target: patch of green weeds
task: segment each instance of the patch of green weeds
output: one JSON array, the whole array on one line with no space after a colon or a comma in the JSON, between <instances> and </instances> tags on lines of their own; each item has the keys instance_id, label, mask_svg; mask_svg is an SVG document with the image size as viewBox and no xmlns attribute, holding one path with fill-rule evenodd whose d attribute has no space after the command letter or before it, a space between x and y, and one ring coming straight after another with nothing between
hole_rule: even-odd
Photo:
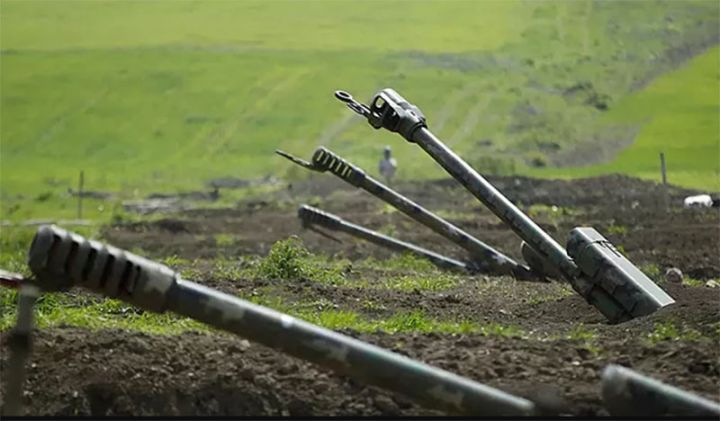
<instances>
[{"instance_id":1,"label":"patch of green weeds","mask_svg":"<svg viewBox=\"0 0 720 421\"><path fill-rule=\"evenodd\" d=\"M310 254L298 237L293 236L285 240L276 242L272 247L267 257L261 261L257 271L257 276L272 279L277 279L294 280L306 277L310 270L307 266L306 260Z\"/></svg>"},{"instance_id":2,"label":"patch of green weeds","mask_svg":"<svg viewBox=\"0 0 720 421\"><path fill-rule=\"evenodd\" d=\"M549 335L546 339L553 340L568 340L577 342L581 347L596 355L600 353L602 349L598 343L599 335L596 329L589 328L582 323L580 323L565 333L560 335Z\"/></svg>"},{"instance_id":3,"label":"patch of green weeds","mask_svg":"<svg viewBox=\"0 0 720 421\"><path fill-rule=\"evenodd\" d=\"M490 323L485 325L481 325L478 332L486 336L492 336L515 337L525 337L525 332L521 328L513 325L504 325L496 323ZM467 333L465 332L459 332L462 333Z\"/></svg>"},{"instance_id":4,"label":"patch of green weeds","mask_svg":"<svg viewBox=\"0 0 720 421\"><path fill-rule=\"evenodd\" d=\"M388 277L381 281L381 285L385 288L405 291L422 290L436 291L449 289L457 285L458 281L456 277L448 275L442 274L440 275L411 275L413 276L404 275L397 277Z\"/></svg>"},{"instance_id":5,"label":"patch of green weeds","mask_svg":"<svg viewBox=\"0 0 720 421\"><path fill-rule=\"evenodd\" d=\"M719 338L720 338L720 322L716 322L710 325L713 330L714 335Z\"/></svg>"},{"instance_id":6,"label":"patch of green weeds","mask_svg":"<svg viewBox=\"0 0 720 421\"><path fill-rule=\"evenodd\" d=\"M684 277L682 281L682 284L692 287L704 287L705 285L705 281L696 279L689 277Z\"/></svg>"},{"instance_id":7,"label":"patch of green weeds","mask_svg":"<svg viewBox=\"0 0 720 421\"><path fill-rule=\"evenodd\" d=\"M233 235L221 233L219 233L214 235L215 245L218 247L226 247L231 246L233 245L235 241L235 237Z\"/></svg>"},{"instance_id":8,"label":"patch of green weeds","mask_svg":"<svg viewBox=\"0 0 720 421\"><path fill-rule=\"evenodd\" d=\"M666 321L653 324L654 326L653 331L647 335L647 339L652 343L656 343L662 341L677 341L681 340L686 341L697 341L702 338L702 334L696 330L691 328L687 328L683 326L679 326L673 321Z\"/></svg>"},{"instance_id":9,"label":"patch of green weeds","mask_svg":"<svg viewBox=\"0 0 720 421\"><path fill-rule=\"evenodd\" d=\"M581 341L594 341L598 336L597 331L592 329L588 329L583 323L577 325L566 335L567 339Z\"/></svg>"},{"instance_id":10,"label":"patch of green weeds","mask_svg":"<svg viewBox=\"0 0 720 421\"><path fill-rule=\"evenodd\" d=\"M622 235L626 235L628 230L626 226L613 224L607 227L607 233L610 234Z\"/></svg>"},{"instance_id":11,"label":"patch of green weeds","mask_svg":"<svg viewBox=\"0 0 720 421\"><path fill-rule=\"evenodd\" d=\"M428 273L439 273L438 269L429 261L409 253L403 253L384 260L380 260L370 257L357 263L355 265L362 268L366 268L383 271L387 270L427 272Z\"/></svg>"},{"instance_id":12,"label":"patch of green weeds","mask_svg":"<svg viewBox=\"0 0 720 421\"><path fill-rule=\"evenodd\" d=\"M103 329L108 328L133 330L155 334L174 334L190 331L207 331L211 330L208 326L190 319L170 313L164 313L160 314L147 312L117 300L97 298L86 295L75 296L69 293L45 293L38 300L35 307L35 318L37 327L44 328L62 325L69 325L89 329ZM0 331L4 331L14 326L16 319L16 305L17 297L15 291L0 288L0 308L3 312L0 316Z\"/></svg>"},{"instance_id":13,"label":"patch of green weeds","mask_svg":"<svg viewBox=\"0 0 720 421\"><path fill-rule=\"evenodd\" d=\"M369 324L362 319L360 315L352 311L340 310L325 310L316 312L299 312L296 316L308 322L330 329L351 329L362 332L372 331L368 328Z\"/></svg>"},{"instance_id":14,"label":"patch of green weeds","mask_svg":"<svg viewBox=\"0 0 720 421\"><path fill-rule=\"evenodd\" d=\"M255 273L255 277L270 279L295 280L304 278L335 285L343 284L345 280L343 265L332 265L313 255L308 251L298 237L294 236L284 240L278 241L272 247L268 255L259 264Z\"/></svg>"},{"instance_id":15,"label":"patch of green weeds","mask_svg":"<svg viewBox=\"0 0 720 421\"><path fill-rule=\"evenodd\" d=\"M255 269L247 266L244 260L240 259L231 259L224 257L213 259L212 264L211 277L232 280L237 280L247 278L251 278L254 274Z\"/></svg>"},{"instance_id":16,"label":"patch of green weeds","mask_svg":"<svg viewBox=\"0 0 720 421\"><path fill-rule=\"evenodd\" d=\"M664 281L660 267L654 263L648 263L639 266L639 269L654 281L659 283Z\"/></svg>"},{"instance_id":17,"label":"patch of green weeds","mask_svg":"<svg viewBox=\"0 0 720 421\"><path fill-rule=\"evenodd\" d=\"M567 285L561 284L557 284L552 284L551 290L541 289L529 292L530 296L526 304L534 305L546 302L555 301L577 294Z\"/></svg>"},{"instance_id":18,"label":"patch of green weeds","mask_svg":"<svg viewBox=\"0 0 720 421\"><path fill-rule=\"evenodd\" d=\"M369 300L364 300L362 304L363 309L368 311L375 312L387 310L387 308L383 305L375 301Z\"/></svg>"},{"instance_id":19,"label":"patch of green weeds","mask_svg":"<svg viewBox=\"0 0 720 421\"><path fill-rule=\"evenodd\" d=\"M378 229L377 232L391 237L395 237L397 234L397 227L393 224L386 224Z\"/></svg>"},{"instance_id":20,"label":"patch of green weeds","mask_svg":"<svg viewBox=\"0 0 720 421\"><path fill-rule=\"evenodd\" d=\"M391 214L398 212L398 210L396 208L389 204L384 204L380 209L379 213L382 214L388 215Z\"/></svg>"},{"instance_id":21,"label":"patch of green weeds","mask_svg":"<svg viewBox=\"0 0 720 421\"><path fill-rule=\"evenodd\" d=\"M536 219L541 218L547 220L556 227L563 218L576 216L580 213L576 209L565 207L561 207L553 205L537 204L533 204L527 209L527 213L531 218Z\"/></svg>"},{"instance_id":22,"label":"patch of green weeds","mask_svg":"<svg viewBox=\"0 0 720 421\"><path fill-rule=\"evenodd\" d=\"M176 255L172 255L163 258L158 261L163 264L173 268L177 268L181 266L186 266L192 263L187 259L180 257Z\"/></svg>"}]
</instances>

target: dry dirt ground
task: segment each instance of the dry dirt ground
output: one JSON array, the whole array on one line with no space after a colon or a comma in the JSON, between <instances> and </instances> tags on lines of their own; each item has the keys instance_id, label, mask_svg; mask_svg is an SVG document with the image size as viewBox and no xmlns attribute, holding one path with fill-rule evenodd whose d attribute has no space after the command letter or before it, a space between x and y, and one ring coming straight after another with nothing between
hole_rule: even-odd
<instances>
[{"instance_id":1,"label":"dry dirt ground","mask_svg":"<svg viewBox=\"0 0 720 421\"><path fill-rule=\"evenodd\" d=\"M542 402L567 415L607 415L600 398L600 371L609 363L620 364L714 400L720 400L720 288L671 284L662 285L678 302L654 314L611 327L600 314L575 294L556 295L557 284L517 282L507 277L467 276L448 290L407 290L327 285L308 279L291 282L256 279L228 279L209 270L205 278L192 280L245 296L255 290L272 291L286 301L330 301L337 307L377 318L419 309L432 318L518 326L527 337L468 334L412 333L345 333L501 389ZM30 414L71 415L439 415L397 396L237 337L215 333L187 333L170 337L111 330L93 332L69 326L38 331L25 401ZM140 247L150 257L180 256L210 266L213 258L266 254L273 242L298 234L312 252L350 260L349 276L379 281L380 274L352 263L370 256L382 259L389 253L373 245L338 234L341 244L302 230L296 216L297 205L307 202L373 229L391 230L396 236L462 259L458 248L362 191L354 190L328 175L300 182L260 199L238 203L235 208L186 211L151 222L129 223L108 227L102 235L109 243L126 248ZM700 283L720 276L720 213L718 209L684 210L678 205L689 191L670 188L670 212L665 211L662 187L620 175L573 181L551 181L514 177L490 178L513 202L534 214L541 226L562 243L573 226L593 225L641 267L653 263L661 270L674 265ZM398 184L398 190L514 257L519 258L519 239L456 183L444 181ZM681 332L694 331L697 337L649 341L648 335L671 323ZM580 325L595 335L587 341L566 336ZM218 234L233 235L233 241L216 245Z\"/></svg>"}]
</instances>

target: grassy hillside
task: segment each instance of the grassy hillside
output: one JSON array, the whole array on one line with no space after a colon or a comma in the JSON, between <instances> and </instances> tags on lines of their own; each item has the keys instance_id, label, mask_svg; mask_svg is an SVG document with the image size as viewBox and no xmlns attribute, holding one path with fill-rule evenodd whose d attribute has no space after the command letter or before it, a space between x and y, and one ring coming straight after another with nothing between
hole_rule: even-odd
<instances>
[{"instance_id":1,"label":"grassy hillside","mask_svg":"<svg viewBox=\"0 0 720 421\"><path fill-rule=\"evenodd\" d=\"M644 178L661 180L659 153L665 152L669 183L720 191L720 102L719 98L720 62L720 50L716 47L691 61L687 66L657 79L645 88L622 99L602 120L608 124L620 124L637 125L640 129L632 145L625 149L608 163L584 167L556 169L548 168L538 171L531 171L533 175L571 177L588 176L612 172L627 173Z\"/></svg>"},{"instance_id":2,"label":"grassy hillside","mask_svg":"<svg viewBox=\"0 0 720 421\"><path fill-rule=\"evenodd\" d=\"M375 132L332 98L334 89L346 89L363 99L383 87L394 87L425 111L431 128L482 172L535 172L551 176L618 171L645 176L652 174L656 147L667 150L671 182L712 189L718 165L709 158L717 149L717 136L712 137L713 113L718 109L709 94L718 88L716 48L697 64L655 80L718 42L718 3L714 1L674 2L348 2L250 2L4 1L0 3L1 93L0 135L2 158L0 189L3 219L72 215L74 204L62 193L75 182L79 169L84 169L88 189L119 191L124 198L152 192L200 188L208 179L221 176L250 177L287 174L289 164L271 154L278 147L306 156L320 143L372 171L384 144L393 145L404 177L437 177L445 175L422 151L390 133ZM610 138L592 160L577 152ZM609 165L601 163L628 145L633 145ZM691 134L680 143L672 133ZM695 158L703 162L696 170L689 165ZM603 164L578 170L571 167L586 164Z\"/></svg>"}]
</instances>

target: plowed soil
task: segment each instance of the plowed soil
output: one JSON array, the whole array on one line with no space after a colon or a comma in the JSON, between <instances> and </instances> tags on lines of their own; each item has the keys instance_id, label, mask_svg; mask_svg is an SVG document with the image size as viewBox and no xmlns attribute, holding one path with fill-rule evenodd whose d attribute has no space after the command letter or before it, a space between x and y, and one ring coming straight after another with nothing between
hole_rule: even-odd
<instances>
[{"instance_id":1,"label":"plowed soil","mask_svg":"<svg viewBox=\"0 0 720 421\"><path fill-rule=\"evenodd\" d=\"M474 334L360 334L350 331L342 332L514 394L535 400L550 412L572 415L607 415L600 398L600 372L607 363L620 364L710 399L720 399L720 288L664 283L660 284L677 302L657 313L618 325L608 325L600 314L575 293L556 294L565 287L556 283L530 283L486 275L462 276L456 286L439 291L329 286L308 279L292 282L251 279L226 279L208 269L205 279L192 279L232 294L247 295L257 289L269 290L288 301L323 301L376 318L419 309L432 318L518 326L529 338ZM28 414L45 415L442 415L398 395L369 386L235 336L218 333L189 333L173 336L155 336L134 332L61 327L37 331L25 399ZM355 261L371 256L385 259L389 252L339 233L341 244L302 230L295 214L298 205L306 202L372 229L392 229L397 237L461 259L461 250L364 192L355 190L328 175L301 182L258 200L240 202L235 208L185 211L153 221L108 227L102 236L110 243L123 248L141 248L149 257L180 256L211 266L209 258L266 254L273 242L298 234L312 252ZM491 178L492 183L523 209L534 214L537 222L562 244L573 226L594 226L639 266L653 263L662 270L674 266L701 283L720 276L720 212L716 209L681 209L682 197L695 192L670 187L668 211L661 185L625 177L613 176L572 181L540 180L517 177ZM398 184L398 190L518 260L520 239L451 179L432 182ZM647 336L663 323L672 323L701 337L649 341ZM567 337L579 325L596 333L591 348L586 341ZM372 281L383 275L351 265L349 271ZM216 234L233 234L234 243L217 247ZM7 334L2 335L2 365L7 365ZM371 311L361 303L375 302Z\"/></svg>"}]
</instances>

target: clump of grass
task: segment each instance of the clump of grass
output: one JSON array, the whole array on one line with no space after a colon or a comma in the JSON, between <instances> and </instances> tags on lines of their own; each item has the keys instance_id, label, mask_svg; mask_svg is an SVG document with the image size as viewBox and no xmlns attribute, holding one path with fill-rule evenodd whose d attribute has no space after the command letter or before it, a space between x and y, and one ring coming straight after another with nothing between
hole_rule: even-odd
<instances>
[{"instance_id":1,"label":"clump of grass","mask_svg":"<svg viewBox=\"0 0 720 421\"><path fill-rule=\"evenodd\" d=\"M572 288L567 285L561 284L553 284L550 288L542 290L538 289L538 290L529 292L530 297L526 304L533 305L552 301L556 301L576 294Z\"/></svg>"},{"instance_id":2,"label":"clump of grass","mask_svg":"<svg viewBox=\"0 0 720 421\"><path fill-rule=\"evenodd\" d=\"M210 327L196 321L169 313L156 314L147 312L118 300L97 298L85 295L73 296L66 293L45 293L38 300L35 307L35 315L36 327L45 328L61 325L69 325L93 330L106 328L125 329L155 334L176 334L192 330L197 331L210 331ZM16 320L16 292L5 289L0 289L0 331L4 331L13 327Z\"/></svg>"},{"instance_id":3,"label":"clump of grass","mask_svg":"<svg viewBox=\"0 0 720 421\"><path fill-rule=\"evenodd\" d=\"M596 340L598 336L597 331L586 328L583 323L578 324L566 335L567 339L580 341L587 342Z\"/></svg>"},{"instance_id":4,"label":"clump of grass","mask_svg":"<svg viewBox=\"0 0 720 421\"><path fill-rule=\"evenodd\" d=\"M384 204L380 209L379 213L382 214L388 214L386 215L392 214L398 212L398 211L396 208L389 204Z\"/></svg>"},{"instance_id":5,"label":"clump of grass","mask_svg":"<svg viewBox=\"0 0 720 421\"><path fill-rule=\"evenodd\" d=\"M705 285L705 281L700 280L689 277L685 277L682 282L685 285L692 287L704 287Z\"/></svg>"},{"instance_id":6,"label":"clump of grass","mask_svg":"<svg viewBox=\"0 0 720 421\"><path fill-rule=\"evenodd\" d=\"M593 329L589 329L584 326L585 325L581 323L574 327L566 336L566 338L571 340L578 341L582 343L584 348L588 350L593 354L597 354L600 352L600 348L597 343L598 333Z\"/></svg>"},{"instance_id":7,"label":"clump of grass","mask_svg":"<svg viewBox=\"0 0 720 421\"><path fill-rule=\"evenodd\" d=\"M667 321L665 322L655 323L653 331L648 334L647 337L651 343L656 343L662 341L676 341L680 340L689 341L696 341L702 338L702 334L695 329L680 327L672 321Z\"/></svg>"},{"instance_id":8,"label":"clump of grass","mask_svg":"<svg viewBox=\"0 0 720 421\"><path fill-rule=\"evenodd\" d=\"M525 334L519 327L515 326L492 323L484 325L480 325L467 320L457 321L448 321L438 320L428 317L420 310L415 311L400 313L393 316L387 319L374 321L370 325L373 331L380 330L390 333L409 332L429 333L432 332L452 334L464 334L477 333L488 336L520 337Z\"/></svg>"},{"instance_id":9,"label":"clump of grass","mask_svg":"<svg viewBox=\"0 0 720 421\"><path fill-rule=\"evenodd\" d=\"M431 262L426 259L421 258L409 253L403 253L384 260L378 260L372 257L370 257L357 264L360 267L383 271L390 270L426 272L431 273L439 273L437 269Z\"/></svg>"},{"instance_id":10,"label":"clump of grass","mask_svg":"<svg viewBox=\"0 0 720 421\"><path fill-rule=\"evenodd\" d=\"M355 312L343 310L325 310L316 312L300 312L297 317L314 324L330 329L351 329L362 332L367 332L371 331L369 323L361 318L361 316Z\"/></svg>"},{"instance_id":11,"label":"clump of grass","mask_svg":"<svg viewBox=\"0 0 720 421\"><path fill-rule=\"evenodd\" d=\"M428 332L432 331L435 323L424 315L420 310L407 313L400 313L395 315L388 319L377 322L377 328L391 333L413 331L424 332Z\"/></svg>"},{"instance_id":12,"label":"clump of grass","mask_svg":"<svg viewBox=\"0 0 720 421\"><path fill-rule=\"evenodd\" d=\"M242 260L234 259L229 259L225 257L221 257L213 260L212 273L213 277L222 279L235 280L252 277L255 269L248 267Z\"/></svg>"},{"instance_id":13,"label":"clump of grass","mask_svg":"<svg viewBox=\"0 0 720 421\"><path fill-rule=\"evenodd\" d=\"M457 285L457 278L452 276L443 274L444 275L431 275L433 276L419 275L409 276L405 275L398 277L390 277L385 279L382 284L385 288L392 289L396 289L405 291L422 290L426 290L435 291L449 289Z\"/></svg>"},{"instance_id":14,"label":"clump of grass","mask_svg":"<svg viewBox=\"0 0 720 421\"><path fill-rule=\"evenodd\" d=\"M174 254L158 260L163 264L173 268L176 268L180 266L185 266L191 263L188 259L183 258Z\"/></svg>"},{"instance_id":15,"label":"clump of grass","mask_svg":"<svg viewBox=\"0 0 720 421\"><path fill-rule=\"evenodd\" d=\"M664 281L660 267L654 263L649 263L647 264L639 265L639 269L649 277L657 282Z\"/></svg>"},{"instance_id":16,"label":"clump of grass","mask_svg":"<svg viewBox=\"0 0 720 421\"><path fill-rule=\"evenodd\" d=\"M395 237L397 234L397 227L393 224L386 224L378 229L377 232L391 237Z\"/></svg>"},{"instance_id":17,"label":"clump of grass","mask_svg":"<svg viewBox=\"0 0 720 421\"><path fill-rule=\"evenodd\" d=\"M623 235L627 234L627 227L626 227L622 225L617 225L613 224L607 227L607 232L610 234Z\"/></svg>"},{"instance_id":18,"label":"clump of grass","mask_svg":"<svg viewBox=\"0 0 720 421\"><path fill-rule=\"evenodd\" d=\"M310 271L306 261L310 254L298 237L293 236L285 240L276 242L272 247L267 257L260 262L257 271L257 276L272 279L281 279L290 280L299 279L307 276Z\"/></svg>"},{"instance_id":19,"label":"clump of grass","mask_svg":"<svg viewBox=\"0 0 720 421\"><path fill-rule=\"evenodd\" d=\"M552 225L557 226L563 217L576 216L579 212L574 209L566 207L561 207L553 205L552 206L543 204L534 204L529 207L527 211L528 215L532 218L542 218L548 220Z\"/></svg>"},{"instance_id":20,"label":"clump of grass","mask_svg":"<svg viewBox=\"0 0 720 421\"><path fill-rule=\"evenodd\" d=\"M363 309L364 309L368 311L382 311L387 309L385 306L375 301L369 300L364 300L362 304Z\"/></svg>"},{"instance_id":21,"label":"clump of grass","mask_svg":"<svg viewBox=\"0 0 720 421\"><path fill-rule=\"evenodd\" d=\"M512 325L504 325L496 323L490 323L485 325L480 326L479 333L480 333L486 336L492 336L515 337L521 337L525 336L524 331L520 328L516 326Z\"/></svg>"},{"instance_id":22,"label":"clump of grass","mask_svg":"<svg viewBox=\"0 0 720 421\"><path fill-rule=\"evenodd\" d=\"M233 235L221 233L219 233L214 235L215 245L218 247L227 247L233 245L235 241L235 237Z\"/></svg>"},{"instance_id":23,"label":"clump of grass","mask_svg":"<svg viewBox=\"0 0 720 421\"><path fill-rule=\"evenodd\" d=\"M210 332L216 329L196 321L170 313L159 314L147 312L118 300L103 298L84 294L76 295L68 293L46 293L41 296L35 308L37 327L42 328L64 325L68 325L92 330L109 328L139 331L154 334L178 334L190 331ZM282 298L265 290L262 294L244 297L249 301L329 329L349 329L359 332L371 333L381 331L392 333L426 333L433 332L451 334L463 334L478 333L483 335L506 336L518 337L524 334L518 327L493 324L481 325L468 321L439 320L429 317L420 310L399 313L385 319L368 318L356 312L337 308L334 304L327 300L288 303ZM14 326L16 314L16 292L12 290L0 289L0 331L4 331ZM376 303L370 303L370 307L375 307Z\"/></svg>"},{"instance_id":24,"label":"clump of grass","mask_svg":"<svg viewBox=\"0 0 720 421\"><path fill-rule=\"evenodd\" d=\"M269 254L259 264L255 273L256 277L271 279L295 280L303 278L336 285L341 284L345 281L343 269L340 265L330 265L310 253L304 246L301 239L294 236L287 239L276 242L272 247Z\"/></svg>"}]
</instances>

